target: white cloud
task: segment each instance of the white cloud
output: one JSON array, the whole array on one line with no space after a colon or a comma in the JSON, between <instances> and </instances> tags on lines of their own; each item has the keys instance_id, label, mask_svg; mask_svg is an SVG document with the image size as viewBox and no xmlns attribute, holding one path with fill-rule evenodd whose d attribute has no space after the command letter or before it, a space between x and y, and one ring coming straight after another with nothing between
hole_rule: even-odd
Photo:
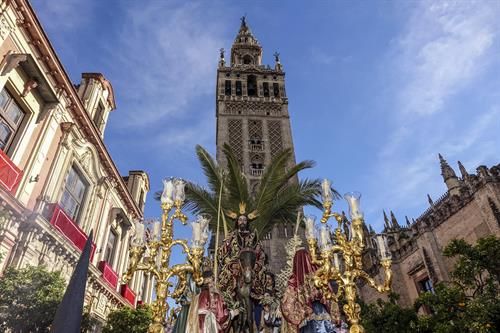
<instances>
[{"instance_id":1,"label":"white cloud","mask_svg":"<svg viewBox=\"0 0 500 333\"><path fill-rule=\"evenodd\" d=\"M163 2L153 2L134 6L128 9L126 19L119 34L118 45L113 47L121 52L117 54L114 50L109 50L117 71L123 71L114 84L121 93L126 104L126 114L121 118L124 126L143 126L165 120L166 116L175 118L192 116L198 112L192 105L202 96L213 96L215 82L219 48L229 43L223 37L225 30L218 22L216 13L207 11L196 3L188 3L179 5Z\"/></svg>"},{"instance_id":2,"label":"white cloud","mask_svg":"<svg viewBox=\"0 0 500 333\"><path fill-rule=\"evenodd\" d=\"M470 92L482 93L481 85L496 86L500 83L499 78L488 77L488 70L498 56L498 46L496 42L500 27L497 18L500 13L500 6L486 2L460 2L446 3L420 2L412 12L401 35L390 52L390 63L395 65L390 76L402 78L391 88L392 108L385 114L391 119L389 128L378 153L378 159L368 180L368 197L373 198L368 209L366 214L371 214L378 227L382 226L380 209L393 209L403 215L418 216L427 206L425 195L429 192L435 199L447 189L441 177L437 155L440 151L456 170L456 160L462 160L469 169L488 162L498 163L500 140L500 129L498 101L485 91L483 100L470 101Z\"/></svg>"},{"instance_id":3,"label":"white cloud","mask_svg":"<svg viewBox=\"0 0 500 333\"><path fill-rule=\"evenodd\" d=\"M73 29L83 24L91 17L92 17L91 12L94 8L94 4L90 1L72 0L56 0L50 1L34 0L33 4L37 9L38 14L43 17L51 17L43 24L48 26L52 30L60 29L65 30Z\"/></svg>"},{"instance_id":4,"label":"white cloud","mask_svg":"<svg viewBox=\"0 0 500 333\"><path fill-rule=\"evenodd\" d=\"M448 98L455 93L482 71L493 42L498 14L498 6L493 3L483 2L426 2L421 3L410 19L404 36L400 39L399 50L401 62L400 64L406 83L400 95L400 107L402 111L419 114L432 114L441 110Z\"/></svg>"}]
</instances>

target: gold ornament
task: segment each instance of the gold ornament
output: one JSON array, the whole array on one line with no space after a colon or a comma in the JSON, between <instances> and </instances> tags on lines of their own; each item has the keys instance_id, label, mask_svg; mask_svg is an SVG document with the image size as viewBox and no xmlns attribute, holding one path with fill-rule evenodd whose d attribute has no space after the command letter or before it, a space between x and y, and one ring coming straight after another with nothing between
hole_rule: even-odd
<instances>
[{"instance_id":1,"label":"gold ornament","mask_svg":"<svg viewBox=\"0 0 500 333\"><path fill-rule=\"evenodd\" d=\"M257 210L255 210L247 214L246 213L246 203L240 201L239 206L239 214L236 213L230 210L226 210L226 215L230 218L234 220L243 215L247 217L249 221L256 219L259 215Z\"/></svg>"},{"instance_id":2,"label":"gold ornament","mask_svg":"<svg viewBox=\"0 0 500 333\"><path fill-rule=\"evenodd\" d=\"M204 252L204 248L199 246L188 247L187 240L177 239L173 240L173 224L175 220L179 220L185 225L188 219L181 209L183 205L183 197L178 194L184 192L181 184L176 190L177 194L172 201L173 194L168 192L161 204L162 211L161 224L161 231L159 235L155 235L144 245L132 245L129 254L129 266L122 278L123 283L127 284L132 278L134 273L138 271L143 271L154 275L156 283L156 300L151 304L152 314L152 322L148 330L149 333L163 333L169 306L166 299L170 297L176 300L183 294L187 286L187 274L190 273L197 285L201 286L203 282L202 271L202 261ZM170 267L170 260L172 248L176 245L180 246L187 255L187 263L174 265ZM175 289L172 293L169 288L174 286L169 280L175 276L179 279ZM149 256L143 256L147 252Z\"/></svg>"},{"instance_id":3,"label":"gold ornament","mask_svg":"<svg viewBox=\"0 0 500 333\"><path fill-rule=\"evenodd\" d=\"M314 285L321 289L328 299L336 301L343 295L346 303L343 307L344 312L350 325L350 333L363 333L364 329L360 324L360 306L357 302L357 295L356 280L361 279L365 280L367 284L381 293L390 292L392 279L391 260L385 253L381 254L382 258L380 263L384 271L385 278L384 283L380 285L363 270L362 259L364 247L364 237L363 230L364 222L363 215L359 210L359 198L350 194L345 196L349 204L352 222L348 221L344 215L331 212L332 201L324 200L323 205L324 209L321 219L323 227L330 218L334 217L338 224L333 236L334 242L330 244L320 237L321 248L318 247L318 241L313 237L308 238L307 242L313 263L319 266L313 277ZM335 294L331 288L332 280L338 284L338 290ZM341 267L339 258L343 258L343 267ZM328 238L331 236L328 229Z\"/></svg>"}]
</instances>

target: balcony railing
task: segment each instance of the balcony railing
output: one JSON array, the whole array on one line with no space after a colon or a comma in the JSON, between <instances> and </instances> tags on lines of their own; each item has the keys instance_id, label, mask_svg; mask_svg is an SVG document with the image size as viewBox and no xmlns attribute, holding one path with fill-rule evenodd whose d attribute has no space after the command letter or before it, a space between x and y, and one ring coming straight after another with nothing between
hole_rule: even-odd
<instances>
[{"instance_id":1,"label":"balcony railing","mask_svg":"<svg viewBox=\"0 0 500 333\"><path fill-rule=\"evenodd\" d=\"M264 169L258 169L250 168L250 175L253 176L259 177L263 175Z\"/></svg>"},{"instance_id":2,"label":"balcony railing","mask_svg":"<svg viewBox=\"0 0 500 333\"><path fill-rule=\"evenodd\" d=\"M120 289L120 293L131 305L135 307L136 294L134 292L127 284L122 284Z\"/></svg>"},{"instance_id":3,"label":"balcony railing","mask_svg":"<svg viewBox=\"0 0 500 333\"><path fill-rule=\"evenodd\" d=\"M260 152L264 151L264 144L263 142L259 143L255 143L249 142L249 150L252 152Z\"/></svg>"},{"instance_id":4,"label":"balcony railing","mask_svg":"<svg viewBox=\"0 0 500 333\"><path fill-rule=\"evenodd\" d=\"M118 275L109 264L105 261L100 261L98 267L102 274L103 279L111 286L116 289L116 288L118 284Z\"/></svg>"},{"instance_id":5,"label":"balcony railing","mask_svg":"<svg viewBox=\"0 0 500 333\"><path fill-rule=\"evenodd\" d=\"M87 240L87 235L83 231L63 210L58 204L54 204L54 209L50 223L58 230L69 240L81 251L82 251L84 247ZM91 255L91 261L93 258L96 246L94 242L92 242Z\"/></svg>"},{"instance_id":6,"label":"balcony railing","mask_svg":"<svg viewBox=\"0 0 500 333\"><path fill-rule=\"evenodd\" d=\"M22 178L23 172L22 170L18 168L2 150L0 150L0 184L10 192L10 193L15 194L18 186Z\"/></svg>"}]
</instances>

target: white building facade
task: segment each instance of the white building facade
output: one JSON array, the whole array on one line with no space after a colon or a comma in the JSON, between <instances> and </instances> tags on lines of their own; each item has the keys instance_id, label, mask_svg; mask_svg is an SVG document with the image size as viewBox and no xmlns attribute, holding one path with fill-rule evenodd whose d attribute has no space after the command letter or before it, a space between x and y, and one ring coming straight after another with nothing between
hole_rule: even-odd
<instances>
[{"instance_id":1,"label":"white building facade","mask_svg":"<svg viewBox=\"0 0 500 333\"><path fill-rule=\"evenodd\" d=\"M139 303L150 301L152 294L152 281L139 272L128 285L122 285L119 278L127 268L129 242L135 231L133 221L142 218L144 205L149 188L149 177L144 171L130 171L126 177L121 176L103 142L103 137L110 112L116 108L113 89L109 81L100 73L84 73L79 85L72 84L30 5L26 0L9 0L0 3L0 249L1 253L0 274L8 267L22 268L31 265L45 265L49 271L60 271L68 281L89 234L93 229L94 241L86 299L87 307L94 317L104 320L110 311L120 306L135 306Z\"/></svg>"}]
</instances>

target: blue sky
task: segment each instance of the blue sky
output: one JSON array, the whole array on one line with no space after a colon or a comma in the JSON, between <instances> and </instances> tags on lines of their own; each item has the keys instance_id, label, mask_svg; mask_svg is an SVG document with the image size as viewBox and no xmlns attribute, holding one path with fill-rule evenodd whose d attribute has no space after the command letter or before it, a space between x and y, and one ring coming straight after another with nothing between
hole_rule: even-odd
<instances>
[{"instance_id":1,"label":"blue sky","mask_svg":"<svg viewBox=\"0 0 500 333\"><path fill-rule=\"evenodd\" d=\"M194 152L194 144L201 144L211 152L215 152L215 79L219 47L229 50L240 25L239 18L246 13L248 23L264 49L264 63L273 64L273 52L279 50L286 74L293 135L298 160L314 159L318 166L302 175L308 177L330 178L340 192L355 190L362 192L366 221L380 231L383 224L382 209L393 210L402 223L405 215L415 218L428 207L426 193L437 199L446 189L441 177L437 155L440 151L458 173L456 161L460 159L471 172L481 163L490 166L500 162L500 2L376 1L296 1L162 1L32 0L33 5L67 71L75 83L79 82L81 72L101 72L113 83L118 107L111 115L104 140L123 175L130 169L143 169L150 174L153 192L160 189L162 177L173 176L204 182ZM145 216L159 215L159 207L150 194ZM179 235L188 235L187 226Z\"/></svg>"}]
</instances>

